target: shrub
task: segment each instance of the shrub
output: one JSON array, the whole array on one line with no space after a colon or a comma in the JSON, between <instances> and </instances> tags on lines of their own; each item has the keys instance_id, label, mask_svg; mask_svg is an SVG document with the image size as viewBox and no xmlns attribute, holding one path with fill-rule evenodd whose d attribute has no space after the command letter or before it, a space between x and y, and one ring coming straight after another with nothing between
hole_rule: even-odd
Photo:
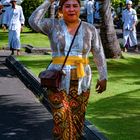
<instances>
[{"instance_id":1,"label":"shrub","mask_svg":"<svg viewBox=\"0 0 140 140\"><path fill-rule=\"evenodd\" d=\"M22 6L25 18L25 25L28 27L30 27L28 21L28 20L33 11L40 5L41 5L41 3L45 0L24 0L22 4L21 3Z\"/></svg>"}]
</instances>

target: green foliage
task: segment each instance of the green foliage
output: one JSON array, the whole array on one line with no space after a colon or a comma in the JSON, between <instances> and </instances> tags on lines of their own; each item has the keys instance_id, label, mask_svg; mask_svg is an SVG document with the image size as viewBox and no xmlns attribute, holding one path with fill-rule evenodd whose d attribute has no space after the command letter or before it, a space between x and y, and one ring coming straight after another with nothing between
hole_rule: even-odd
<instances>
[{"instance_id":1,"label":"green foliage","mask_svg":"<svg viewBox=\"0 0 140 140\"><path fill-rule=\"evenodd\" d=\"M41 5L41 3L45 0L24 0L21 6L23 7L23 10L25 18L25 24L28 28L29 27L28 20L33 11L40 5Z\"/></svg>"},{"instance_id":2,"label":"green foliage","mask_svg":"<svg viewBox=\"0 0 140 140\"><path fill-rule=\"evenodd\" d=\"M125 8L126 2L126 0L111 0L112 5L116 10L119 5L119 3L122 3ZM131 0L133 1L133 5L134 7L138 5L139 4L140 4L139 0Z\"/></svg>"},{"instance_id":3,"label":"green foliage","mask_svg":"<svg viewBox=\"0 0 140 140\"><path fill-rule=\"evenodd\" d=\"M124 7L125 5L125 0L111 0L112 6L116 9L119 5L119 3L122 3Z\"/></svg>"}]
</instances>

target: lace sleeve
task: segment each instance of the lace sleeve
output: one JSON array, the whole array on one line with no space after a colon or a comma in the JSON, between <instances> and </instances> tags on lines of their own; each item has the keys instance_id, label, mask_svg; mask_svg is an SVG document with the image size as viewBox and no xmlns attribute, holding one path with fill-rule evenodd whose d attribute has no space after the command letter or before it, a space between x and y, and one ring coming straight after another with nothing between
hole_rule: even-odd
<instances>
[{"instance_id":1,"label":"lace sleeve","mask_svg":"<svg viewBox=\"0 0 140 140\"><path fill-rule=\"evenodd\" d=\"M93 46L91 50L91 53L92 51L94 57L94 61L98 70L99 76L99 80L107 79L107 68L106 61L103 48L100 37L96 29L95 28L94 36L92 42L92 46Z\"/></svg>"},{"instance_id":2,"label":"lace sleeve","mask_svg":"<svg viewBox=\"0 0 140 140\"><path fill-rule=\"evenodd\" d=\"M44 33L44 34L48 35L52 27L51 19L47 18L44 18L45 15L48 10L48 9L50 6L50 2L49 0L45 0L44 3L41 4L32 14L29 18L29 23L30 25L35 31Z\"/></svg>"}]
</instances>

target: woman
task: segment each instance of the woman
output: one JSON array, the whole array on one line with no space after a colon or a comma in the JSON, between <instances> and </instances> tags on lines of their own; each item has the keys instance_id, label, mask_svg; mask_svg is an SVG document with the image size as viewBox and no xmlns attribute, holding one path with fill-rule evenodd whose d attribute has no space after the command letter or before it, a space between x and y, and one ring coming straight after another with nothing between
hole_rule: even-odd
<instances>
[{"instance_id":1,"label":"woman","mask_svg":"<svg viewBox=\"0 0 140 140\"><path fill-rule=\"evenodd\" d=\"M62 77L61 88L58 90L47 90L47 96L51 106L54 120L54 126L53 133L55 139L64 140L76 140L81 139L83 129L84 125L84 120L86 108L90 92L91 74L91 69L88 63L88 56L91 51L94 55L94 60L98 69L100 77L97 83L96 87L97 93L102 93L106 88L107 75L106 64L103 50L101 42L99 37L97 31L94 26L86 22L82 22L75 39L68 58L73 60L71 63L68 59L65 66L63 69L66 75ZM52 58L53 62L49 65L48 69L60 69L63 63L64 58L67 54L72 39L74 35L76 30L80 23L79 15L80 15L80 0L60 0L60 9L63 14L63 19L43 18L48 9L51 4L50 0L46 0L45 2L34 11L29 19L29 22L32 28L38 32L43 33L49 37L51 45L52 53ZM84 75L77 74L78 68L77 64L79 60L83 61L80 63L83 67Z\"/></svg>"}]
</instances>

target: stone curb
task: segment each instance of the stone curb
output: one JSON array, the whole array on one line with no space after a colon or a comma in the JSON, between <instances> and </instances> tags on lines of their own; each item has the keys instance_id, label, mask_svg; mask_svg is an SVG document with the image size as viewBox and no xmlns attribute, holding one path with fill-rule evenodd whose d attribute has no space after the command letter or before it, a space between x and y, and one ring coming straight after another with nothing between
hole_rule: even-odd
<instances>
[{"instance_id":1,"label":"stone curb","mask_svg":"<svg viewBox=\"0 0 140 140\"><path fill-rule=\"evenodd\" d=\"M8 67L16 72L17 75L21 80L35 95L40 98L41 97L43 97L43 93L45 93L45 91L41 86L39 80L40 79L38 79L28 70L20 63L18 62L14 56L8 56L6 59L6 63L7 67ZM87 120L85 120L84 127L84 138L82 139L87 140L93 140L91 139L98 140L107 140L102 133L97 130L93 124L92 124ZM46 98L42 98L41 102L42 102L43 105L47 108L50 113L51 113L50 107L48 102Z\"/></svg>"},{"instance_id":2,"label":"stone curb","mask_svg":"<svg viewBox=\"0 0 140 140\"><path fill-rule=\"evenodd\" d=\"M46 47L47 48L43 47L44 48L39 47L35 47L31 45L27 44L28 45L24 45L25 51L25 52L30 53L44 54L50 55L51 49Z\"/></svg>"}]
</instances>

